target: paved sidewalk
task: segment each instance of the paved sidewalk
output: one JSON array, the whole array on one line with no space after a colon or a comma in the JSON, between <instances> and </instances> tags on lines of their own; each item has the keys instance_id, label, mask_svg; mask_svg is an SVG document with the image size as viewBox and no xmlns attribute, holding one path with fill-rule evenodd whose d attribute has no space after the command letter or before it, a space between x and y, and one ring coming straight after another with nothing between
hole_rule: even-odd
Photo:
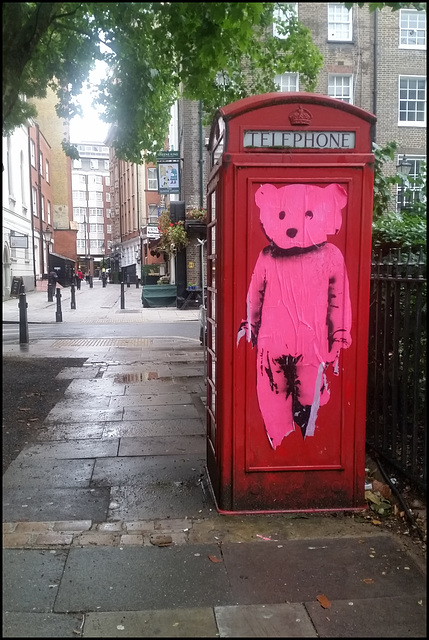
<instances>
[{"instance_id":1,"label":"paved sidewalk","mask_svg":"<svg viewBox=\"0 0 429 640\"><path fill-rule=\"evenodd\" d=\"M195 309L180 310L173 308L143 308L141 298L142 288L134 285L124 286L124 296L125 302L124 309L121 309L121 286L117 284L109 284L103 289L101 280L94 280L92 289L84 280L81 285L81 289L75 291L75 309L71 309L71 288L60 288L62 322L67 323L75 322L87 324L160 322L184 321L199 318L199 311ZM29 323L56 323L57 301L54 295L54 302L47 302L47 291L31 291L26 294L27 310L27 319ZM3 322L19 322L19 301L16 297L3 302Z\"/></svg>"},{"instance_id":2,"label":"paved sidewalk","mask_svg":"<svg viewBox=\"0 0 429 640\"><path fill-rule=\"evenodd\" d=\"M364 513L355 518L339 514L220 515L213 500L205 468L205 413L204 354L198 340L188 338L119 338L34 340L24 350L15 345L3 345L3 355L23 358L64 357L64 368L57 377L70 381L63 399L52 409L38 431L36 441L25 447L3 476L3 637L426 637L426 570L412 546L379 530ZM76 296L77 310L66 309L69 290L62 290L64 322L144 322L196 320L198 310L142 309L139 289L131 287L126 292L126 310L120 310L120 286L95 283L92 290L84 284ZM56 308L46 301L46 291L27 294L29 322L51 322ZM12 318L17 301L3 302L3 317ZM83 367L68 367L67 357L84 357Z\"/></svg>"}]
</instances>

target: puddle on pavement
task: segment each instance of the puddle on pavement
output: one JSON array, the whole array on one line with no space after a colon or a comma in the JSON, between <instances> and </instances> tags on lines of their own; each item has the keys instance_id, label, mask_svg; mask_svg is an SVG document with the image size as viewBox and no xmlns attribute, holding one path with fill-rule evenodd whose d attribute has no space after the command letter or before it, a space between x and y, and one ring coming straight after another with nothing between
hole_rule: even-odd
<instances>
[{"instance_id":1,"label":"puddle on pavement","mask_svg":"<svg viewBox=\"0 0 429 640\"><path fill-rule=\"evenodd\" d=\"M148 372L142 372L123 374L119 374L115 376L113 381L116 383L130 383L151 380L161 380L157 372L150 371Z\"/></svg>"}]
</instances>

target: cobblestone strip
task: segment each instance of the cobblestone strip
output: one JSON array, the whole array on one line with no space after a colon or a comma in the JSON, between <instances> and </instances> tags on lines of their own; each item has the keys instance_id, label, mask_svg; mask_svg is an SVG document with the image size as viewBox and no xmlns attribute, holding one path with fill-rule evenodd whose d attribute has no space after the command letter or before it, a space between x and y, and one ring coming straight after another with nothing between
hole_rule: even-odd
<instances>
[{"instance_id":1,"label":"cobblestone strip","mask_svg":"<svg viewBox=\"0 0 429 640\"><path fill-rule=\"evenodd\" d=\"M185 544L189 542L189 535L193 525L191 520L169 519L167 520L95 523L90 520L80 521L23 522L9 523L3 523L3 549L15 548L20 549L51 549L94 546L161 546Z\"/></svg>"}]
</instances>

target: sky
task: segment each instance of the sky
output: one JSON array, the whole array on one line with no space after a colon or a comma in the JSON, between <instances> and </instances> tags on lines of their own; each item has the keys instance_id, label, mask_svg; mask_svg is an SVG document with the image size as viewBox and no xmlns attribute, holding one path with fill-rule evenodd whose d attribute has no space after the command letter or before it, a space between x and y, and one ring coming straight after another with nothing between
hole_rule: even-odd
<instances>
[{"instance_id":1,"label":"sky","mask_svg":"<svg viewBox=\"0 0 429 640\"><path fill-rule=\"evenodd\" d=\"M95 142L104 143L106 137L109 129L109 125L100 120L98 113L92 106L91 89L87 89L87 83L84 84L79 101L83 110L84 116L83 118L76 117L71 120L70 127L70 139L72 143L83 142ZM104 76L102 63L97 63L96 68L90 73L90 82L96 83L98 79Z\"/></svg>"}]
</instances>

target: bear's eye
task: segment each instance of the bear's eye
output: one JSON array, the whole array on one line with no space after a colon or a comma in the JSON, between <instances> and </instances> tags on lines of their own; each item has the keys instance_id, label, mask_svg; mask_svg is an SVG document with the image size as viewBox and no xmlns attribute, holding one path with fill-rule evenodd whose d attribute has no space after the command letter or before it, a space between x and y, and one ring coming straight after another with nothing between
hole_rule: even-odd
<instances>
[{"instance_id":1,"label":"bear's eye","mask_svg":"<svg viewBox=\"0 0 429 640\"><path fill-rule=\"evenodd\" d=\"M285 218L285 211L280 211L279 214L279 219L282 220Z\"/></svg>"},{"instance_id":2,"label":"bear's eye","mask_svg":"<svg viewBox=\"0 0 429 640\"><path fill-rule=\"evenodd\" d=\"M313 212L310 210L309 210L305 212L305 216L311 219L313 218Z\"/></svg>"}]
</instances>

